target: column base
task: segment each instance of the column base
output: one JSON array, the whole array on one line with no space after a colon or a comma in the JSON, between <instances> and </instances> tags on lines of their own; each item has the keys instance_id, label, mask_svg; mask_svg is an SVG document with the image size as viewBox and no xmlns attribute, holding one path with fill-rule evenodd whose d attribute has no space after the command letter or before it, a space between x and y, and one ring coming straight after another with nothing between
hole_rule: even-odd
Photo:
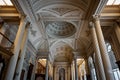
<instances>
[{"instance_id":1,"label":"column base","mask_svg":"<svg viewBox=\"0 0 120 80\"><path fill-rule=\"evenodd\" d=\"M120 71L120 61L115 62L117 63L119 69Z\"/></svg>"}]
</instances>

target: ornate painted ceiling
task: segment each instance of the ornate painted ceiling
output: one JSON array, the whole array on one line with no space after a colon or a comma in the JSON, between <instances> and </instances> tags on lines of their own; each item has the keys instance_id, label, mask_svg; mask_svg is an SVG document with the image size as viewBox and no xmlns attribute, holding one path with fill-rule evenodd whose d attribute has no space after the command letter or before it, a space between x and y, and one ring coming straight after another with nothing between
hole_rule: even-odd
<instances>
[{"instance_id":1,"label":"ornate painted ceiling","mask_svg":"<svg viewBox=\"0 0 120 80\"><path fill-rule=\"evenodd\" d=\"M28 19L31 23L29 39L38 52L38 56L39 54L43 54L47 55L49 52L52 56L54 60L55 59L57 61L62 61L60 60L62 59L57 59L58 57L65 58L61 60L70 60L72 58L73 52L76 52L78 56L82 56L86 55L86 51L89 46L87 46L91 44L91 39L89 34L88 24L93 14L97 14L101 12L101 10L105 4L107 0L101 1L103 0L12 0L13 4L16 5L16 6L21 14L26 15Z\"/></svg>"}]
</instances>

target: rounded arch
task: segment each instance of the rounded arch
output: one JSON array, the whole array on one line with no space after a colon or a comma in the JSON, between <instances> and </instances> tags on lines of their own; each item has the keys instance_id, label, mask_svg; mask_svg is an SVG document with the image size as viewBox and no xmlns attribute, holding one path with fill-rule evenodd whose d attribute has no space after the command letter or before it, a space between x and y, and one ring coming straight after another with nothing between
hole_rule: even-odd
<instances>
[{"instance_id":1,"label":"rounded arch","mask_svg":"<svg viewBox=\"0 0 120 80\"><path fill-rule=\"evenodd\" d=\"M59 71L59 80L65 80L65 69L64 68L60 68Z\"/></svg>"},{"instance_id":2,"label":"rounded arch","mask_svg":"<svg viewBox=\"0 0 120 80\"><path fill-rule=\"evenodd\" d=\"M56 41L50 48L50 52L55 60L57 58L58 61L65 61L63 60L67 61L70 61L72 58L72 50L73 50L71 46L65 42L63 41ZM59 58L56 57L60 56L59 57Z\"/></svg>"},{"instance_id":3,"label":"rounded arch","mask_svg":"<svg viewBox=\"0 0 120 80\"><path fill-rule=\"evenodd\" d=\"M74 8L80 10L81 12L85 11L85 10L82 5L80 5L78 3L75 3L75 2L69 2L69 1L48 1L48 2L43 2L43 4L42 5L40 1L34 4L34 6L36 6L39 5L38 7L36 8L36 13L39 13L42 9L48 8L48 7L53 7L56 6L56 5L59 6L59 5L65 6L65 7ZM41 5L40 5L41 4Z\"/></svg>"},{"instance_id":4,"label":"rounded arch","mask_svg":"<svg viewBox=\"0 0 120 80\"><path fill-rule=\"evenodd\" d=\"M55 42L50 46L50 50L55 49L55 47L59 45L60 44L66 45L72 49L73 49L72 46L73 48L72 44L68 43L70 42L67 43L67 41L60 39L62 40L58 40Z\"/></svg>"}]
</instances>

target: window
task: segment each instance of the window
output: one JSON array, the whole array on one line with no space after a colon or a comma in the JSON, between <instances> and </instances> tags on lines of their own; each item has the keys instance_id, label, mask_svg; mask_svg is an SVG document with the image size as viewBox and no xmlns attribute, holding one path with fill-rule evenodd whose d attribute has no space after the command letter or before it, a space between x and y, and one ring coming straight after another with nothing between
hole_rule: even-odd
<instances>
[{"instance_id":1,"label":"window","mask_svg":"<svg viewBox=\"0 0 120 80\"><path fill-rule=\"evenodd\" d=\"M107 5L120 5L120 0L108 0Z\"/></svg>"},{"instance_id":2,"label":"window","mask_svg":"<svg viewBox=\"0 0 120 80\"><path fill-rule=\"evenodd\" d=\"M4 6L12 6L13 5L11 1L9 0L0 0L0 7L1 5Z\"/></svg>"}]
</instances>

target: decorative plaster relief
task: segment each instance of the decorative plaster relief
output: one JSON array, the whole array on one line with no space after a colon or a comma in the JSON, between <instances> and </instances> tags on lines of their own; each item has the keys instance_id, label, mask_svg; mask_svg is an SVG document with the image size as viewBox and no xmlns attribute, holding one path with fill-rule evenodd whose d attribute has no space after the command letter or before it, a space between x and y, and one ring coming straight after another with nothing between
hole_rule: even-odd
<instances>
[{"instance_id":1,"label":"decorative plaster relief","mask_svg":"<svg viewBox=\"0 0 120 80\"><path fill-rule=\"evenodd\" d=\"M57 21L55 22L49 23L46 28L46 31L48 35L53 37L56 38L64 38L72 36L76 31L76 27L72 24L64 21Z\"/></svg>"}]
</instances>

